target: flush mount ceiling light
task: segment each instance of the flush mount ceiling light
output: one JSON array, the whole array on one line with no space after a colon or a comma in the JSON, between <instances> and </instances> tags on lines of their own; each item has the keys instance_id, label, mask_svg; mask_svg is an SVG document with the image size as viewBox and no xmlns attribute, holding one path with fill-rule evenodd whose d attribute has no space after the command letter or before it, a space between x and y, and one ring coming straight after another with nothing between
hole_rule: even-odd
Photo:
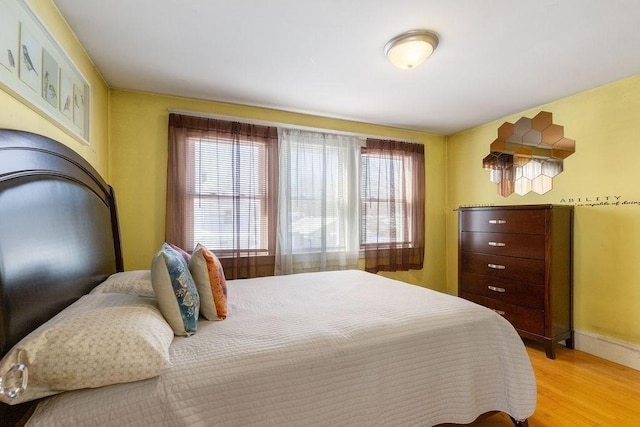
<instances>
[{"instance_id":1,"label":"flush mount ceiling light","mask_svg":"<svg viewBox=\"0 0 640 427\"><path fill-rule=\"evenodd\" d=\"M420 64L433 53L437 46L439 41L437 35L431 32L423 30L412 30L399 35L390 40L384 47L384 53L392 64L401 69L410 69L415 67Z\"/></svg>"}]
</instances>

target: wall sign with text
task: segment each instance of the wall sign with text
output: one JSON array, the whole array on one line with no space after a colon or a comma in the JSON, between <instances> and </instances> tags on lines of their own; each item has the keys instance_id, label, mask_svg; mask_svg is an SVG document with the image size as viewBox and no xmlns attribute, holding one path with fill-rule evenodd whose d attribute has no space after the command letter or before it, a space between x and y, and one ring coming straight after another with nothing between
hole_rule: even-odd
<instances>
[{"instance_id":1,"label":"wall sign with text","mask_svg":"<svg viewBox=\"0 0 640 427\"><path fill-rule=\"evenodd\" d=\"M562 197L558 200L554 202L549 202L561 205L573 205L577 207L640 207L640 200L629 198L627 196L615 194L604 194L587 196L583 195ZM472 204L461 204L460 207L492 207L497 205L493 203L476 203ZM458 211L456 207L453 211Z\"/></svg>"}]
</instances>

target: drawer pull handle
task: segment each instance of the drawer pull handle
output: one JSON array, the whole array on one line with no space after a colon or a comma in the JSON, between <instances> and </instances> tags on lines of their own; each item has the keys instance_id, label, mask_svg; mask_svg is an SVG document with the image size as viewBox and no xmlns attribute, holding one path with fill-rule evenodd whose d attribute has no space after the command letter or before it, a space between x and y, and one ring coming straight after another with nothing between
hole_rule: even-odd
<instances>
[{"instance_id":1,"label":"drawer pull handle","mask_svg":"<svg viewBox=\"0 0 640 427\"><path fill-rule=\"evenodd\" d=\"M505 220L495 219L489 220L489 223L492 224L506 224L507 221Z\"/></svg>"},{"instance_id":2,"label":"drawer pull handle","mask_svg":"<svg viewBox=\"0 0 640 427\"><path fill-rule=\"evenodd\" d=\"M488 289L495 292L504 293L506 292L506 289L504 288L489 285L488 288Z\"/></svg>"},{"instance_id":3,"label":"drawer pull handle","mask_svg":"<svg viewBox=\"0 0 640 427\"><path fill-rule=\"evenodd\" d=\"M502 316L504 316L505 315L505 311L494 309L490 309L493 311Z\"/></svg>"},{"instance_id":4,"label":"drawer pull handle","mask_svg":"<svg viewBox=\"0 0 640 427\"><path fill-rule=\"evenodd\" d=\"M487 245L494 247L505 247L506 245L506 243L502 242L497 242L491 241L487 243L489 244Z\"/></svg>"},{"instance_id":5,"label":"drawer pull handle","mask_svg":"<svg viewBox=\"0 0 640 427\"><path fill-rule=\"evenodd\" d=\"M506 269L506 266L497 264L488 264L488 267L493 269L502 270Z\"/></svg>"}]
</instances>

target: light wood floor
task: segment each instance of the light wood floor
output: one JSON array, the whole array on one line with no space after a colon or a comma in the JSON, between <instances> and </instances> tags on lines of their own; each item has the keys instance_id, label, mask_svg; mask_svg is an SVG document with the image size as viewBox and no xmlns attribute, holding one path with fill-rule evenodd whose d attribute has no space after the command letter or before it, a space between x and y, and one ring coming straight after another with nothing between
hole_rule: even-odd
<instances>
[{"instance_id":1,"label":"light wood floor","mask_svg":"<svg viewBox=\"0 0 640 427\"><path fill-rule=\"evenodd\" d=\"M628 426L640 426L640 372L577 350L570 350L558 345L556 360L546 359L543 347L527 340L526 344L536 376L538 391L537 410L529 420L530 427ZM469 425L475 427L514 427L506 414L497 414Z\"/></svg>"}]
</instances>

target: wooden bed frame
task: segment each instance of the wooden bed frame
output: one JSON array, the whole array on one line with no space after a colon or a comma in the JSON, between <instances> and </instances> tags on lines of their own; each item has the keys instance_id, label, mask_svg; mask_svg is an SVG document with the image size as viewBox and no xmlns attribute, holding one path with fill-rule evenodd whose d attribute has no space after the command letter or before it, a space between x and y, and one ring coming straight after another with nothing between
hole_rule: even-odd
<instances>
[{"instance_id":1,"label":"wooden bed frame","mask_svg":"<svg viewBox=\"0 0 640 427\"><path fill-rule=\"evenodd\" d=\"M123 270L123 264L116 207L113 190L85 160L71 149L49 138L26 132L0 129L0 356L4 356L18 341L90 290L112 273ZM3 423L18 416L27 409L27 404L13 407L0 403L0 419Z\"/></svg>"},{"instance_id":2,"label":"wooden bed frame","mask_svg":"<svg viewBox=\"0 0 640 427\"><path fill-rule=\"evenodd\" d=\"M123 263L114 191L85 160L71 149L49 138L22 131L0 129L0 357L5 355L18 341L114 273L123 270ZM35 405L28 403L10 406L0 402L0 425L15 425L27 419L30 411ZM514 421L515 425L528 426L527 421L518 422Z\"/></svg>"}]
</instances>

